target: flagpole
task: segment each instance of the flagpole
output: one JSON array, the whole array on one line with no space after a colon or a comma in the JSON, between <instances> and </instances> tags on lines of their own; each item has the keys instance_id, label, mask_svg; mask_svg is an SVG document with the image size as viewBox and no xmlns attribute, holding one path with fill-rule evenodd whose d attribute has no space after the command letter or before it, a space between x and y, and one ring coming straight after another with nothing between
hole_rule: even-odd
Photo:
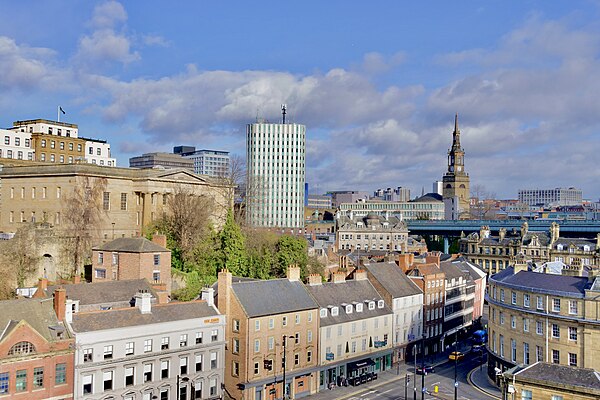
<instances>
[{"instance_id":1,"label":"flagpole","mask_svg":"<svg viewBox=\"0 0 600 400\"><path fill-rule=\"evenodd\" d=\"M60 106L57 106L57 122L60 122Z\"/></svg>"}]
</instances>

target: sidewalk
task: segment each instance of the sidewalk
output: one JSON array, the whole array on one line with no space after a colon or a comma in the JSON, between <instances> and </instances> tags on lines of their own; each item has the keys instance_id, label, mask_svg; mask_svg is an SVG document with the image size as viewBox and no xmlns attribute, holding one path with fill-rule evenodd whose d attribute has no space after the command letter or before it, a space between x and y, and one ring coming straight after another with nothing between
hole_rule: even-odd
<instances>
[{"instance_id":1,"label":"sidewalk","mask_svg":"<svg viewBox=\"0 0 600 400\"><path fill-rule=\"evenodd\" d=\"M478 389L484 392L490 396L500 399L501 397L501 393L500 389L493 384L490 380L487 375L487 364L483 364L482 368L478 367L469 372L467 376L467 381Z\"/></svg>"}]
</instances>

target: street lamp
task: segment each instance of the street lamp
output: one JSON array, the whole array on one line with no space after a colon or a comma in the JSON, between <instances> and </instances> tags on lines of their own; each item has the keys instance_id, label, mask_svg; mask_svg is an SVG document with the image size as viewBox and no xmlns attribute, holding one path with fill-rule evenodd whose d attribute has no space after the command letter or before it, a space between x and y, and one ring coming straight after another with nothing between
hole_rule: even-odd
<instances>
[{"instance_id":1,"label":"street lamp","mask_svg":"<svg viewBox=\"0 0 600 400\"><path fill-rule=\"evenodd\" d=\"M289 336L283 335L283 399L285 400L286 398L287 393L286 388L287 388L286 383L286 348L287 338L294 339L296 338L293 336Z\"/></svg>"},{"instance_id":2,"label":"street lamp","mask_svg":"<svg viewBox=\"0 0 600 400\"><path fill-rule=\"evenodd\" d=\"M176 398L178 400L180 400L180 382L184 382L183 383L190 381L188 377L181 377L178 373L177 378L177 382L176 389L177 393ZM187 392L186 390L186 395L185 397L187 398ZM183 399L183 400L187 400L188 399Z\"/></svg>"},{"instance_id":3,"label":"street lamp","mask_svg":"<svg viewBox=\"0 0 600 400\"><path fill-rule=\"evenodd\" d=\"M425 335L423 334L421 342L421 363L422 369L421 396L421 400L424 400L425 396L425 368L424 349Z\"/></svg>"},{"instance_id":4,"label":"street lamp","mask_svg":"<svg viewBox=\"0 0 600 400\"><path fill-rule=\"evenodd\" d=\"M455 347L454 362L455 360L454 367L454 400L457 400L457 391L458 387L457 374L457 368L458 354L457 345L458 347L457 337L458 329L455 333L455 344L454 349Z\"/></svg>"}]
</instances>

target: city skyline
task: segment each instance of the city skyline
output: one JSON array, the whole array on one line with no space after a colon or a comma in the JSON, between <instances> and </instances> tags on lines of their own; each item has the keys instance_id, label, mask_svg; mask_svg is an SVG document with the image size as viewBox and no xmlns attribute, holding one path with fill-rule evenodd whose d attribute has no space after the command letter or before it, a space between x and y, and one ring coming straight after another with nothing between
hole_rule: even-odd
<instances>
[{"instance_id":1,"label":"city skyline","mask_svg":"<svg viewBox=\"0 0 600 400\"><path fill-rule=\"evenodd\" d=\"M60 120L78 124L83 136L109 140L120 167L126 165L129 157L155 151L171 151L174 145L188 145L245 154L245 126L259 116L278 123L281 103L288 103L289 120L307 125L307 181L314 192L349 189L372 191L380 187L408 186L416 194L444 175L455 115L459 114L462 144L471 185L483 185L500 198L516 198L518 189L569 187L582 188L584 198L598 201L600 172L588 164L600 150L597 75L599 71L599 4L592 2L550 3L541 1L432 3L427 6L389 2L369 4L339 2L290 4L263 2L260 6L238 2L223 4L178 3L165 6L157 1L131 3L114 1L74 4L65 1L41 2L0 3L1 15L9 16L0 27L0 90L0 127L10 127L13 121L37 118L56 119L58 105L66 111ZM45 19L32 21L32 9Z\"/></svg>"}]
</instances>

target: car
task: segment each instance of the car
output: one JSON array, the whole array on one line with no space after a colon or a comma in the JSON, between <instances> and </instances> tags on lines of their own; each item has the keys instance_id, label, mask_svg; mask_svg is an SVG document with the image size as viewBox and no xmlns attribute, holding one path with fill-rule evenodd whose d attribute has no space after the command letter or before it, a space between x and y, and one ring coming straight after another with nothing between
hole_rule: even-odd
<instances>
[{"instance_id":1,"label":"car","mask_svg":"<svg viewBox=\"0 0 600 400\"><path fill-rule=\"evenodd\" d=\"M434 373L434 367L430 365L426 365L424 366L417 366L416 370L416 374L421 375L425 374L426 375L429 373Z\"/></svg>"},{"instance_id":2,"label":"car","mask_svg":"<svg viewBox=\"0 0 600 400\"><path fill-rule=\"evenodd\" d=\"M477 344L472 346L472 351L478 353L483 353L485 350L485 345L481 344Z\"/></svg>"},{"instance_id":3,"label":"car","mask_svg":"<svg viewBox=\"0 0 600 400\"><path fill-rule=\"evenodd\" d=\"M456 361L460 361L460 360L464 359L464 355L462 352L458 351L452 351L449 356L449 360Z\"/></svg>"}]
</instances>

